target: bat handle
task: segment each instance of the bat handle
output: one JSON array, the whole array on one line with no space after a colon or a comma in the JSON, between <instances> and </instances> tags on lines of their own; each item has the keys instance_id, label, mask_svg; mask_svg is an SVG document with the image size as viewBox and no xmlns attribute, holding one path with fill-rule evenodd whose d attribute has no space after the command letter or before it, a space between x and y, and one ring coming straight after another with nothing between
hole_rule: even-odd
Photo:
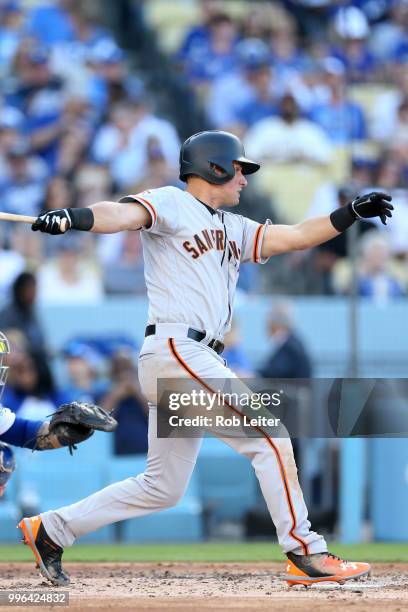
<instances>
[{"instance_id":1,"label":"bat handle","mask_svg":"<svg viewBox=\"0 0 408 612\"><path fill-rule=\"evenodd\" d=\"M0 212L0 221L22 222L32 224L36 221L36 217L26 215L22 215L14 214L10 213Z\"/></svg>"}]
</instances>

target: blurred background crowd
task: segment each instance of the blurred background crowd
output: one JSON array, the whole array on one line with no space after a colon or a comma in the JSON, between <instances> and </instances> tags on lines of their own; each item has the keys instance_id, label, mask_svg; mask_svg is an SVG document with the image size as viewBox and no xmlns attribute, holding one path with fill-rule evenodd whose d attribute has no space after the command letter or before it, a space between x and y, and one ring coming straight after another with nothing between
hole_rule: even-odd
<instances>
[{"instance_id":1,"label":"blurred background crowd","mask_svg":"<svg viewBox=\"0 0 408 612\"><path fill-rule=\"evenodd\" d=\"M0 202L3 211L34 215L42 210L87 204L168 184L179 185L177 173L179 143L192 132L208 128L232 130L243 138L248 154L264 165L243 195L238 211L256 220L295 223L310 215L327 213L359 193L375 188L389 191L397 201L395 220L389 229L367 223L359 227L365 235L360 239L359 294L381 300L396 299L408 290L408 197L408 0L379 0L331 1L285 0L248 2L207 0L152 1L64 0L0 0ZM4 300L16 276L26 268L37 275L40 303L99 303L105 295L144 294L141 247L138 233L106 236L70 236L68 240L45 240L22 225L0 225L0 300ZM282 256L264 269L245 265L239 287L245 293L277 293L315 295L348 294L350 279L346 240L342 237L308 253Z\"/></svg>"},{"instance_id":2,"label":"blurred background crowd","mask_svg":"<svg viewBox=\"0 0 408 612\"><path fill-rule=\"evenodd\" d=\"M296 223L342 206L359 194L376 189L392 194L396 207L391 226L361 221L353 238L357 255L356 293L382 309L408 293L408 0L70 0L0 0L0 210L34 216L47 209L83 206L164 185L184 186L178 179L179 144L194 132L211 128L230 130L243 138L247 155L261 162L263 169L250 180L235 211L259 222ZM116 455L147 452L147 407L136 382L138 345L129 329L142 339L145 320L102 321L109 297L146 297L139 232L98 236L80 232L57 238L33 233L27 224L0 223L0 329L8 335L12 348L9 382L2 403L25 417L47 417L63 401L74 399L97 402L114 413L120 423L113 442ZM257 328L258 314L251 321L244 350L237 322L226 339L226 360L240 376L280 377L343 376L347 348L342 318L324 302L320 325L328 324L327 334L310 333L312 357L297 330L290 303L276 303ZM241 269L237 303L247 305L257 296L348 296L353 284L348 236L341 235L317 249L275 257L267 266L244 265ZM91 328L93 310L102 328L125 330L123 335L78 335L76 319L83 310ZM316 451L312 463L317 474L333 454L329 443L323 462L319 445L309 444ZM330 474L326 490L331 524L337 505ZM387 363L400 367L402 347L392 344ZM38 313L66 311L71 308L69 321L55 315L46 321ZM321 316L316 312L300 321L304 331ZM337 359L332 365L324 352L329 346ZM313 473L309 491L321 491ZM221 486L223 498L232 470ZM76 332L67 337L63 325Z\"/></svg>"}]
</instances>

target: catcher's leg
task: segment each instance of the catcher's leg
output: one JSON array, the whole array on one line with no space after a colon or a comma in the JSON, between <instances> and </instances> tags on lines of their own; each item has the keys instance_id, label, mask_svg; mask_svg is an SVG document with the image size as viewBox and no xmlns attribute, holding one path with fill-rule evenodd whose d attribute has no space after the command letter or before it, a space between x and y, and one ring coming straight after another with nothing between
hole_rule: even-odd
<instances>
[{"instance_id":1,"label":"catcher's leg","mask_svg":"<svg viewBox=\"0 0 408 612\"><path fill-rule=\"evenodd\" d=\"M148 514L175 505L184 494L193 471L201 443L201 439L184 439L178 438L160 439L156 438L156 407L150 409L149 422L149 449L146 469L144 473L113 484L74 504L41 514L41 519L50 538L61 547L71 546L76 538L111 523Z\"/></svg>"}]
</instances>

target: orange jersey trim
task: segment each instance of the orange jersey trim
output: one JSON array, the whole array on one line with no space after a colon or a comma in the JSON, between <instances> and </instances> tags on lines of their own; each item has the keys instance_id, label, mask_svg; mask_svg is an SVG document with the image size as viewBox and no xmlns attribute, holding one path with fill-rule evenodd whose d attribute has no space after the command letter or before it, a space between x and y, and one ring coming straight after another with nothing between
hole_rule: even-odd
<instances>
[{"instance_id":1,"label":"orange jersey trim","mask_svg":"<svg viewBox=\"0 0 408 612\"><path fill-rule=\"evenodd\" d=\"M253 261L258 264L260 260L257 256L259 244L259 239L261 231L263 227L263 225L259 225L255 236L253 254Z\"/></svg>"},{"instance_id":2,"label":"orange jersey trim","mask_svg":"<svg viewBox=\"0 0 408 612\"><path fill-rule=\"evenodd\" d=\"M151 215L152 219L152 225L155 225L157 220L157 214L153 205L147 200L137 195L132 197L136 198L135 199L143 203L146 207Z\"/></svg>"},{"instance_id":3,"label":"orange jersey trim","mask_svg":"<svg viewBox=\"0 0 408 612\"><path fill-rule=\"evenodd\" d=\"M292 520L292 526L289 534L299 543L303 550L303 554L308 555L308 545L298 536L294 532L297 525L296 516L291 496L287 477L281 455L278 448L273 441L263 429L259 426L253 426L256 431L260 432L274 452L284 486L288 505ZM216 393L213 389L202 380L188 365L179 354L175 346L174 338L169 338L168 341L169 349L171 353L182 367L182 368L188 372L190 376L196 380L205 388L212 393ZM225 405L235 413L242 417L242 413L235 407L224 401Z\"/></svg>"}]
</instances>

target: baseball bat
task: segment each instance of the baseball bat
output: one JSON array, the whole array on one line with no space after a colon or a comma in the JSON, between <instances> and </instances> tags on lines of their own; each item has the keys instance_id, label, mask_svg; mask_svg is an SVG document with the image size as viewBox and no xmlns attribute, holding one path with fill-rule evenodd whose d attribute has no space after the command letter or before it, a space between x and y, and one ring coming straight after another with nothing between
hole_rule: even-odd
<instances>
[{"instance_id":1,"label":"baseball bat","mask_svg":"<svg viewBox=\"0 0 408 612\"><path fill-rule=\"evenodd\" d=\"M24 215L14 214L10 213L0 212L0 221L5 221L20 222L32 224L36 221L36 217Z\"/></svg>"}]
</instances>

